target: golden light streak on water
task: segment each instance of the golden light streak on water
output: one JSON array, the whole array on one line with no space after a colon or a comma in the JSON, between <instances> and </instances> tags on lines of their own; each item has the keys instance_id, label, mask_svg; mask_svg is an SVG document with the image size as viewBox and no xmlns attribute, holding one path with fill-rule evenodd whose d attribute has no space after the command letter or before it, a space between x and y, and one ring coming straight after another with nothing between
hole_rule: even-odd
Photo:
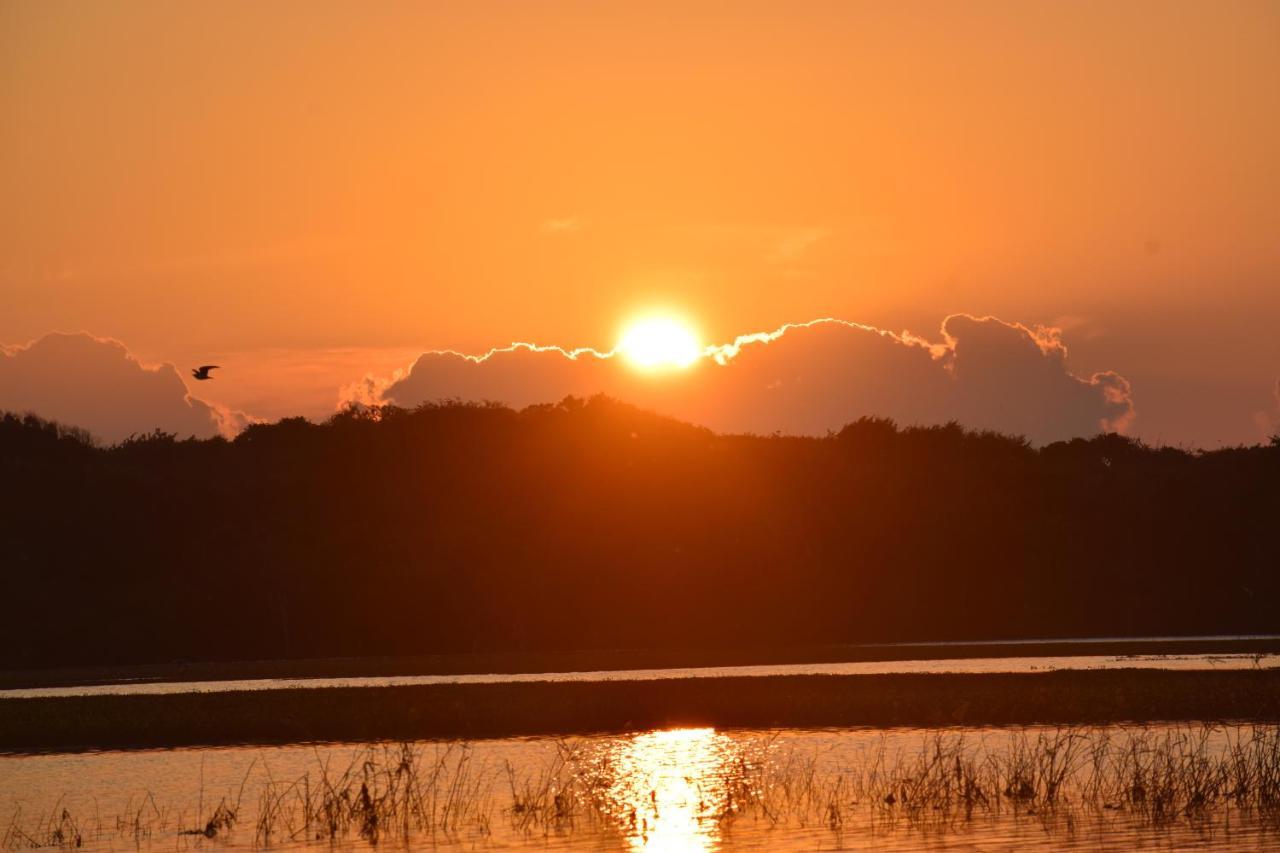
<instances>
[{"instance_id":1,"label":"golden light streak on water","mask_svg":"<svg viewBox=\"0 0 1280 853\"><path fill-rule=\"evenodd\" d=\"M608 796L621 823L631 850L688 853L718 849L720 840L720 816L730 807L725 780L731 771L730 763L737 752L732 739L710 728L657 731L636 735L619 744L610 761L613 779Z\"/></svg>"}]
</instances>

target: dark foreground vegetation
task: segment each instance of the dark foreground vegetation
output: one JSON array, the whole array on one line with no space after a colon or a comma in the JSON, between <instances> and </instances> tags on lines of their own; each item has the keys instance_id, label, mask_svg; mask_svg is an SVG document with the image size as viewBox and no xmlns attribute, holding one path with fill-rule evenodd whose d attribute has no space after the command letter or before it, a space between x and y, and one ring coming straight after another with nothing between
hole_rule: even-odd
<instances>
[{"instance_id":1,"label":"dark foreground vegetation","mask_svg":"<svg viewBox=\"0 0 1280 853\"><path fill-rule=\"evenodd\" d=\"M1114 434L1034 448L1022 439L946 426L902 429L885 420L863 419L825 438L723 436L600 398L513 410L495 405L440 404L409 411L388 408L345 412L318 426L299 418L249 428L234 440L183 441L157 433L103 449L79 433L34 418L0 417L0 575L6 612L0 622L0 668L159 662L627 648L700 648L918 640L1280 632L1277 520L1280 516L1280 444L1202 452L1150 447Z\"/></svg>"},{"instance_id":2,"label":"dark foreground vegetation","mask_svg":"<svg viewBox=\"0 0 1280 853\"><path fill-rule=\"evenodd\" d=\"M1081 725L1128 722L1241 720L1280 723L1280 671L1267 669L1228 671L1163 671L1134 669L1005 674L917 674L700 678L645 681L492 683L180 693L161 695L103 695L45 698L0 699L0 750L62 750L308 742L477 738L638 730L676 726L769 727L1014 725L1048 724Z\"/></svg>"}]
</instances>

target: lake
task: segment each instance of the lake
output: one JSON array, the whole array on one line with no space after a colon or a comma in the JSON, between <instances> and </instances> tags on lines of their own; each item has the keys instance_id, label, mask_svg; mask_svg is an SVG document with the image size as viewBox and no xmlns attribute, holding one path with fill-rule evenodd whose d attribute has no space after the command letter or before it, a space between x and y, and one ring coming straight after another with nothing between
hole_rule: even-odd
<instances>
[{"instance_id":1,"label":"lake","mask_svg":"<svg viewBox=\"0 0 1280 853\"><path fill-rule=\"evenodd\" d=\"M77 844L89 850L226 848L351 849L390 845L449 850L533 847L702 852L730 847L791 850L846 849L932 850L1015 849L1034 843L1067 849L1199 848L1209 850L1280 849L1280 726L1115 726L1091 728L1012 728L760 730L668 729L583 737L498 739L469 742L355 743L0 756L0 825L6 847Z\"/></svg>"},{"instance_id":2,"label":"lake","mask_svg":"<svg viewBox=\"0 0 1280 853\"><path fill-rule=\"evenodd\" d=\"M325 743L0 755L0 847L52 846L91 849L361 849L382 846L459 850L517 848L684 851L748 848L790 850L885 849L893 850L1016 849L1035 844L1067 849L1280 849L1280 725L1115 724L1090 727L770 728L673 727L565 737ZM638 682L742 677L763 679L779 676L1020 673L1137 669L1175 672L1280 668L1280 656L1264 651L1146 653L1141 639L1123 654L1007 654L998 642L981 656L914 659L548 672L155 681L32 687L0 691L4 699L274 691L299 688L385 687L458 684Z\"/></svg>"}]
</instances>

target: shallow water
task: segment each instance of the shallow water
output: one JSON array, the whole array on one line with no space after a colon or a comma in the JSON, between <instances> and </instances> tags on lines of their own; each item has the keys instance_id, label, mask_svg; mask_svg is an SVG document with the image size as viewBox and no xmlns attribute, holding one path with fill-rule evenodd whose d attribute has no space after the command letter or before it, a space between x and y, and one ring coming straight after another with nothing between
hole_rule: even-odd
<instances>
[{"instance_id":1,"label":"shallow water","mask_svg":"<svg viewBox=\"0 0 1280 853\"><path fill-rule=\"evenodd\" d=\"M1280 667L1280 655L1235 653L1213 654L1187 654L1066 655L877 661L768 665L616 670L573 672L430 675L372 677L286 678L206 681L139 682L0 690L0 698L25 698L123 694L154 695L194 692L258 691L297 688L376 687L443 684L638 681L670 679L804 675L948 674L961 673L1023 673L1062 670L1107 670L1137 668L1165 670L1267 669Z\"/></svg>"},{"instance_id":2,"label":"shallow water","mask_svg":"<svg viewBox=\"0 0 1280 853\"><path fill-rule=\"evenodd\" d=\"M90 850L284 847L290 849L390 846L452 850L531 846L615 850L705 851L730 848L939 850L1014 849L1036 844L1068 849L1280 849L1280 820L1251 801L1228 796L1248 776L1251 796L1280 784L1280 729L1274 727L1113 726L1093 729L861 729L772 731L680 729L561 739L502 739L469 743L345 744L0 756L0 829L8 846L77 840ZM233 824L217 826L213 838L178 833L206 826L222 805L236 812Z\"/></svg>"}]
</instances>

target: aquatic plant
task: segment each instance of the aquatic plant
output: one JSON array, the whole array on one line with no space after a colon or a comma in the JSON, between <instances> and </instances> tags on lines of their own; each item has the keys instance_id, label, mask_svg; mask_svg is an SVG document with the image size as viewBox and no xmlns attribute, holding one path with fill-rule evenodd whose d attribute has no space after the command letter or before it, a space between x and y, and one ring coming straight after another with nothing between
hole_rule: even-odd
<instances>
[{"instance_id":1,"label":"aquatic plant","mask_svg":"<svg viewBox=\"0 0 1280 853\"><path fill-rule=\"evenodd\" d=\"M1046 832L1071 837L1086 827L1092 831L1280 834L1280 725L938 730L920 732L909 748L887 732L854 753L826 753L798 746L783 732L720 734L711 729L646 733L623 739L567 739L554 742L554 753L540 765L480 760L466 742L379 744L357 749L344 764L334 766L334 753L316 750L314 766L292 778L278 780L264 763L255 782L247 771L239 791L198 814L195 826L148 794L111 820L74 816L62 798L32 822L16 807L0 840L3 849L94 847L127 843L142 846L177 836L259 848L313 843L428 846L544 843L553 838L642 843L675 816L663 810L676 802L689 831L726 838L735 826L841 834L914 832L938 835L1010 821L1031 821ZM670 759L644 765L635 761L636 745L664 738L714 760L659 778L648 771L672 772ZM681 788L675 801L661 788L670 783ZM242 822L252 827L251 835L238 833Z\"/></svg>"}]
</instances>

